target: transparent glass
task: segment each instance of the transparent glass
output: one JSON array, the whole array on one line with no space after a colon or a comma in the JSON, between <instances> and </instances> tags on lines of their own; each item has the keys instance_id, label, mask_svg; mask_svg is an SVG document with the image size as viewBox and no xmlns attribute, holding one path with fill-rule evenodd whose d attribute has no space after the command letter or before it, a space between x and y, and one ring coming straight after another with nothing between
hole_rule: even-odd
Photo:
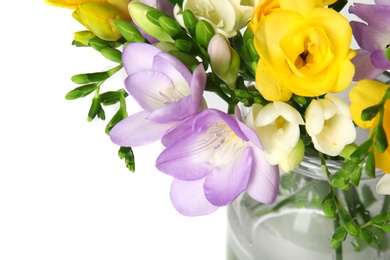
<instances>
[{"instance_id":1,"label":"transparent glass","mask_svg":"<svg viewBox=\"0 0 390 260\"><path fill-rule=\"evenodd\" d=\"M297 169L289 173L282 173L278 197L274 205L266 205L253 200L245 192L235 202L228 206L227 256L227 260L267 260L306 259L323 260L336 259L335 252L330 246L331 238L334 232L335 223L333 218L327 218L321 208L322 201L329 192L329 187L326 177L320 167L319 159L306 157ZM378 170L376 179L368 179L363 176L358 188L351 186L350 191L340 191L337 196L344 201L344 205L355 212L356 220L360 225L364 223L368 216L374 216L380 213L383 209L388 207L389 201L388 196L378 195L375 190L376 183L383 173ZM389 234L379 231L378 236L381 243L380 248L374 248L364 244L359 248L355 248L356 243L350 235L342 246L342 260L369 260L390 259L389 244ZM337 171L340 167L338 162L328 160L327 165L331 172Z\"/></svg>"}]
</instances>

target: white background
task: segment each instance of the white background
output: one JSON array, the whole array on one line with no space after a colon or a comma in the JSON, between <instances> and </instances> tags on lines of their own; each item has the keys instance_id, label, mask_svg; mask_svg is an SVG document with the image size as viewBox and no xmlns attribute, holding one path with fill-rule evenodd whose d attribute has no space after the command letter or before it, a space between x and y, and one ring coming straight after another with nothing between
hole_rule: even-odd
<instances>
[{"instance_id":1,"label":"white background","mask_svg":"<svg viewBox=\"0 0 390 260\"><path fill-rule=\"evenodd\" d=\"M129 172L117 155L118 147L110 142L109 138L104 132L105 123L97 121L86 122L91 97L73 101L65 101L65 94L76 86L69 80L73 74L99 71L112 67L113 63L108 62L94 50L72 47L73 31L84 30L71 16L71 10L45 5L43 1L21 0L2 3L0 19L1 82L0 105L0 260L29 259L54 260L67 259L77 260L124 259L206 259L225 259L226 208L222 208L210 215L195 218L183 217L170 204L169 193L171 178L155 170L154 162L162 147L158 142L152 145L134 149L136 156L136 173ZM102 87L117 89L122 87L124 74ZM115 109L107 109L108 118ZM135 113L139 108L134 106L129 109Z\"/></svg>"}]
</instances>

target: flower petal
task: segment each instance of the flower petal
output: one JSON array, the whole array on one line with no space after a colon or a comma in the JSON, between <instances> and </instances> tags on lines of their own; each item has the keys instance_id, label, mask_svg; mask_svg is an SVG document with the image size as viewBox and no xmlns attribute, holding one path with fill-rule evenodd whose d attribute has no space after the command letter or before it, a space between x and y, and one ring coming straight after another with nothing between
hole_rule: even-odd
<instances>
[{"instance_id":1,"label":"flower petal","mask_svg":"<svg viewBox=\"0 0 390 260\"><path fill-rule=\"evenodd\" d=\"M156 164L157 169L178 179L189 181L201 179L202 178L209 174L213 167L209 160L212 156L214 150L212 146L210 146L211 141L203 134L190 132L182 138L173 142L161 153L157 159ZM180 127L179 123L176 127Z\"/></svg>"},{"instance_id":2,"label":"flower petal","mask_svg":"<svg viewBox=\"0 0 390 260\"><path fill-rule=\"evenodd\" d=\"M324 126L325 121L324 116L321 105L320 104L317 100L312 100L306 111L305 117L306 119L306 127L307 133L311 136L313 136L319 134L322 130Z\"/></svg>"},{"instance_id":3,"label":"flower petal","mask_svg":"<svg viewBox=\"0 0 390 260\"><path fill-rule=\"evenodd\" d=\"M351 60L355 66L356 71L353 80L357 81L365 79L375 79L380 75L382 74L384 70L383 69L379 69L373 66L371 62L371 52L370 52L363 50L357 50L357 56L356 56Z\"/></svg>"},{"instance_id":4,"label":"flower petal","mask_svg":"<svg viewBox=\"0 0 390 260\"><path fill-rule=\"evenodd\" d=\"M149 119L157 122L164 123L176 120L176 121L180 121L198 112L201 106L203 99L203 93L206 83L206 74L201 64L195 70L191 82L191 89L189 88L187 89L191 90L191 95L186 96L177 101L173 103L156 110L150 113Z\"/></svg>"},{"instance_id":5,"label":"flower petal","mask_svg":"<svg viewBox=\"0 0 390 260\"><path fill-rule=\"evenodd\" d=\"M203 186L205 178L194 181L185 181L174 179L171 188L170 194L172 203L175 208L182 214L188 216L198 216L208 214L214 212L218 207L211 204L206 198L204 193Z\"/></svg>"},{"instance_id":6,"label":"flower petal","mask_svg":"<svg viewBox=\"0 0 390 260\"><path fill-rule=\"evenodd\" d=\"M377 68L385 70L390 69L390 62L387 58L384 50L377 50L371 53L371 61L373 65Z\"/></svg>"},{"instance_id":7,"label":"flower petal","mask_svg":"<svg viewBox=\"0 0 390 260\"><path fill-rule=\"evenodd\" d=\"M183 63L178 59L172 55L162 52L155 56L153 64L153 70L162 72L170 78L176 83L178 83L178 87L186 87L183 89L186 93L190 91L186 89L192 77L191 73Z\"/></svg>"},{"instance_id":8,"label":"flower petal","mask_svg":"<svg viewBox=\"0 0 390 260\"><path fill-rule=\"evenodd\" d=\"M173 82L165 75L159 72L153 71L140 71L132 74L126 78L125 82L126 88L129 93L139 104L142 108L150 112L163 106L168 102L170 102L169 97L161 93L169 91L173 86Z\"/></svg>"},{"instance_id":9,"label":"flower petal","mask_svg":"<svg viewBox=\"0 0 390 260\"><path fill-rule=\"evenodd\" d=\"M276 200L279 183L279 179L280 179L278 166L273 164L273 166L266 162L263 152L259 149L254 148L253 151L254 161L253 159L252 173L248 183L247 189L247 193L254 199L260 202L267 204L271 204Z\"/></svg>"},{"instance_id":10,"label":"flower petal","mask_svg":"<svg viewBox=\"0 0 390 260\"><path fill-rule=\"evenodd\" d=\"M376 189L377 193L381 194L390 195L390 174L384 174L384 175L379 181L377 184Z\"/></svg>"},{"instance_id":11,"label":"flower petal","mask_svg":"<svg viewBox=\"0 0 390 260\"><path fill-rule=\"evenodd\" d=\"M155 46L149 44L139 43L130 43L124 47L122 54L122 59L124 67L128 75L132 74L139 71L151 70L153 61L153 57L158 53L163 52Z\"/></svg>"},{"instance_id":12,"label":"flower petal","mask_svg":"<svg viewBox=\"0 0 390 260\"><path fill-rule=\"evenodd\" d=\"M231 203L235 199L246 189L252 167L252 149L248 148L244 150L243 154L239 153L231 154L226 154L226 160L230 161L229 164L214 168L210 174L206 178L204 185L205 196L210 203L216 206L224 206Z\"/></svg>"},{"instance_id":13,"label":"flower petal","mask_svg":"<svg viewBox=\"0 0 390 260\"><path fill-rule=\"evenodd\" d=\"M388 31L388 26L390 23L390 15L389 17L390 9L390 5L382 5L378 4L376 5L368 4L354 3L354 5L349 7L349 12L354 14L360 18L361 19L365 21L371 26L372 26L383 29L385 31L384 32Z\"/></svg>"},{"instance_id":14,"label":"flower petal","mask_svg":"<svg viewBox=\"0 0 390 260\"><path fill-rule=\"evenodd\" d=\"M172 127L175 123L165 124L159 124L152 121L146 119L149 113L147 111L143 111L132 115L124 119L118 123L111 129L110 133L110 137L113 142L118 145L127 147L140 146L148 144L160 139L168 129Z\"/></svg>"}]
</instances>

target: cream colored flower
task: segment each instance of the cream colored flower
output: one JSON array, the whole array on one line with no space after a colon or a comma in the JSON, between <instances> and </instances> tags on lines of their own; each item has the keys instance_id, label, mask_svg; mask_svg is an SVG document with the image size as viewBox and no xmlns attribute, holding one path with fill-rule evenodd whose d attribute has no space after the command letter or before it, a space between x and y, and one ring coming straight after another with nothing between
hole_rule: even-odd
<instances>
[{"instance_id":1,"label":"cream colored flower","mask_svg":"<svg viewBox=\"0 0 390 260\"><path fill-rule=\"evenodd\" d=\"M285 159L293 150L299 141L300 133L299 125L303 125L304 122L299 112L286 103L278 101L270 103L263 107L257 104L254 104L246 119L245 123L256 132L263 146L265 159L272 165L278 164Z\"/></svg>"},{"instance_id":2,"label":"cream colored flower","mask_svg":"<svg viewBox=\"0 0 390 260\"><path fill-rule=\"evenodd\" d=\"M311 137L315 148L322 153L334 156L339 155L346 145L355 141L356 135L356 129L352 121L348 104L340 98L331 94L327 94L323 99L313 100L308 107L305 113L306 127L307 132Z\"/></svg>"},{"instance_id":3,"label":"cream colored flower","mask_svg":"<svg viewBox=\"0 0 390 260\"><path fill-rule=\"evenodd\" d=\"M377 184L376 189L377 193L381 194L390 195L390 174L384 174L384 175L379 181Z\"/></svg>"},{"instance_id":4,"label":"cream colored flower","mask_svg":"<svg viewBox=\"0 0 390 260\"><path fill-rule=\"evenodd\" d=\"M255 0L184 0L181 9L177 4L174 8L174 15L176 19L181 25L183 27L185 27L182 14L184 10L191 10L198 19L207 21L213 26L216 32L221 34L228 38L235 36L238 30L242 29L249 21L255 7L257 1Z\"/></svg>"}]
</instances>

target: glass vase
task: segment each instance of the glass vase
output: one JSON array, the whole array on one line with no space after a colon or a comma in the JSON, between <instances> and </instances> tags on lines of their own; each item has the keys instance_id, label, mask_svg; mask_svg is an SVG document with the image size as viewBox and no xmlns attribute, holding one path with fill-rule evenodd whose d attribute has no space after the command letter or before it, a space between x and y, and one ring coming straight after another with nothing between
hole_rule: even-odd
<instances>
[{"instance_id":1,"label":"glass vase","mask_svg":"<svg viewBox=\"0 0 390 260\"><path fill-rule=\"evenodd\" d=\"M338 252L331 248L331 239L337 224L334 218L327 218L321 208L322 201L329 193L329 185L324 172L320 169L320 161L316 158L305 157L300 166L292 172L286 173L281 172L281 179L277 201L272 205L266 205L253 200L245 192L233 203L228 206L227 260L286 260L305 259L323 260L336 259L351 260L390 259L389 241L389 234L380 230L376 234L380 242L377 248L369 246L365 243L360 243L349 235ZM344 204L349 210L354 212L355 220L361 226L368 217L376 216L384 210L388 211L389 203L389 196L380 195L375 192L376 184L383 173L378 170L376 179L370 179L363 176L358 188L353 186L347 191L338 190L337 196L342 199ZM332 173L340 169L340 164L336 161L328 161L327 166Z\"/></svg>"}]
</instances>

